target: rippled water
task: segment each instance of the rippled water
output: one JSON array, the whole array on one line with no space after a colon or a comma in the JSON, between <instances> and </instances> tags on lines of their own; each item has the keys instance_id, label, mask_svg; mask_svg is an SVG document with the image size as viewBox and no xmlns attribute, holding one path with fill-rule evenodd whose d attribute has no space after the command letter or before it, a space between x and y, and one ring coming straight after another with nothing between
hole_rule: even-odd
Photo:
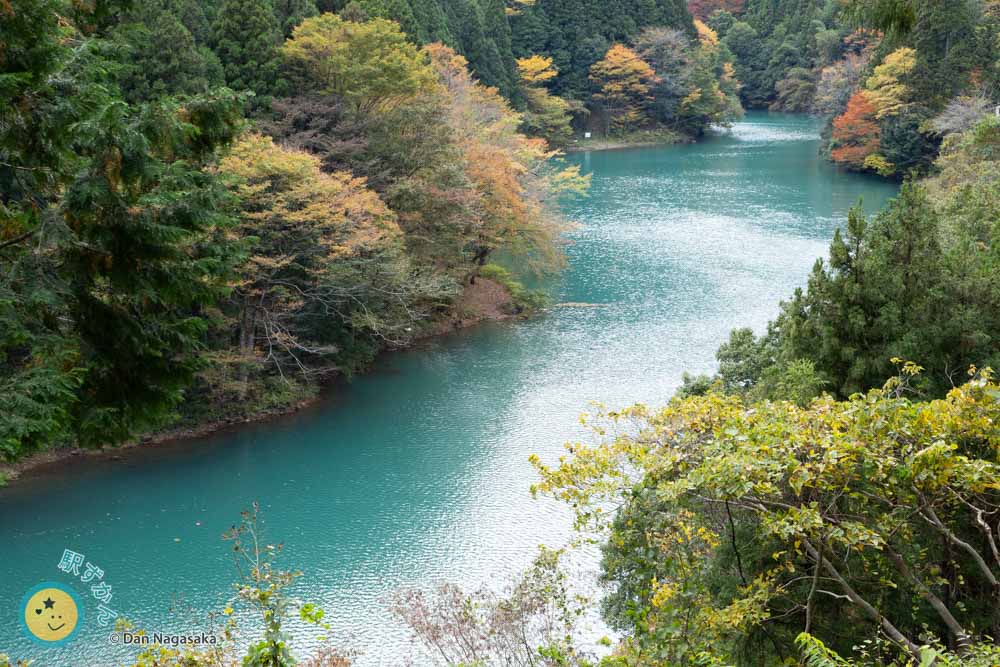
<instances>
[{"instance_id":1,"label":"rippled water","mask_svg":"<svg viewBox=\"0 0 1000 667\"><path fill-rule=\"evenodd\" d=\"M527 455L557 456L564 441L583 436L576 418L593 399L617 406L633 402L662 403L674 392L683 371L712 372L716 347L734 326L764 327L782 299L801 284L849 209L862 195L871 211L896 192L890 184L837 171L817 159L819 125L810 118L756 113L729 132L695 145L573 155L593 179L592 196L568 211L581 224L569 248L570 266L554 288L556 301L603 304L598 308L562 307L531 321L481 327L383 358L376 371L335 392L322 406L297 416L191 442L126 453L119 461L77 462L0 490L0 652L37 658L35 665L120 665L134 652L109 647L88 588L56 568L64 549L72 549L103 569L114 595L111 607L148 630L192 630L206 611L223 607L235 572L220 535L253 498L262 502L269 539L286 544L285 564L305 572L303 592L328 610L339 642L364 649L361 665L394 664L409 651L406 634L384 611L384 597L396 588L447 579L471 586L500 583L529 563L538 544L561 545L569 535L568 515L560 505L531 498L527 490L534 477ZM43 650L20 635L17 604L26 590L47 579L72 585L86 598L88 620L71 647Z\"/></svg>"}]
</instances>

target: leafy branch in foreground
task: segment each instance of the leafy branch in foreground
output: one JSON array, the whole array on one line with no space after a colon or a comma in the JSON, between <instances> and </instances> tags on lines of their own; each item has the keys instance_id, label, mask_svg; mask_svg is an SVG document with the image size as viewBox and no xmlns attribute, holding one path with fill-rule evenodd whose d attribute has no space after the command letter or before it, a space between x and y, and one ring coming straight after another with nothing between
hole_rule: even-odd
<instances>
[{"instance_id":1,"label":"leafy branch in foreground","mask_svg":"<svg viewBox=\"0 0 1000 667\"><path fill-rule=\"evenodd\" d=\"M971 381L932 402L912 402L909 387L922 369L908 362L884 387L839 402L825 396L804 407L785 401L746 403L743 397L716 393L675 400L659 411L640 406L600 414L593 426L598 437L595 445L574 444L554 467L533 459L543 479L534 489L571 503L581 527L607 531L603 570L612 591L604 607L607 619L626 634L618 651L627 665L732 664L751 654L767 664L779 664L797 654L795 638L804 631L830 645L832 651L863 659L865 664L921 663L928 647L959 660L996 650L993 638L1000 635L1000 555L996 522L999 515L1000 390L989 370L973 371Z\"/></svg>"},{"instance_id":2,"label":"leafy branch in foreground","mask_svg":"<svg viewBox=\"0 0 1000 667\"><path fill-rule=\"evenodd\" d=\"M286 589L303 573L276 568L276 560L283 550L283 545L268 544L263 538L258 505L255 501L251 508L242 512L241 522L224 533L223 539L232 543L232 555L241 579L235 584L236 597L221 613L225 620L218 632L222 640L216 645L205 648L180 648L154 644L138 655L133 667L257 667L350 667L352 658L325 643L311 658L300 661L294 657L291 645L293 639L284 628L294 612L301 621L327 632L331 626L323 620L326 612L315 605L290 597ZM242 658L235 606L244 605L251 613L259 614L263 627L261 639L251 642ZM138 634L127 622L119 621L120 628ZM326 643L329 637L322 635L317 638ZM218 615L213 614L209 618L213 625Z\"/></svg>"}]
</instances>

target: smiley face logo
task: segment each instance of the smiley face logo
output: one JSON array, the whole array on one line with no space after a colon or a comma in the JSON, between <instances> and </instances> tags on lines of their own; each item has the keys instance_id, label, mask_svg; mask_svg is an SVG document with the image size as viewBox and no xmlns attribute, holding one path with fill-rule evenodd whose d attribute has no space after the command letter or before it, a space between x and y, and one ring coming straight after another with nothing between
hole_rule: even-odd
<instances>
[{"instance_id":1,"label":"smiley face logo","mask_svg":"<svg viewBox=\"0 0 1000 667\"><path fill-rule=\"evenodd\" d=\"M26 593L22 601L22 627L30 638L47 645L55 645L67 643L74 637L83 620L83 608L74 592L62 584L50 582L45 582L33 588Z\"/></svg>"}]
</instances>

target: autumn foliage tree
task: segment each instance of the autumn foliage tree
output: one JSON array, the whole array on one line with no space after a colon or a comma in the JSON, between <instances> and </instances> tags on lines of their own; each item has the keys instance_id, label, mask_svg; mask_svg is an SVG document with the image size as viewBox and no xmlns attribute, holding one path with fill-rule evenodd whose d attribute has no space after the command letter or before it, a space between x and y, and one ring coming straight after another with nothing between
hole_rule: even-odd
<instances>
[{"instance_id":1,"label":"autumn foliage tree","mask_svg":"<svg viewBox=\"0 0 1000 667\"><path fill-rule=\"evenodd\" d=\"M875 118L880 119L897 115L904 111L909 100L910 91L906 84L906 78L913 71L917 64L916 52L913 48L903 47L889 54L882 63L874 68L873 75L867 79L865 86L867 93L866 97L875 109Z\"/></svg>"},{"instance_id":2,"label":"autumn foliage tree","mask_svg":"<svg viewBox=\"0 0 1000 667\"><path fill-rule=\"evenodd\" d=\"M371 302L372 296L394 291L402 298L405 291L400 286L406 268L401 256L401 233L394 216L374 192L366 188L365 180L343 172L322 173L319 159L307 153L277 146L270 137L247 135L220 164L220 171L231 179L240 207L236 235L248 247L230 298L240 364L269 365L281 374L287 368L308 372L330 369L317 361L336 359L339 333L391 335L392 324L375 314L386 311Z\"/></svg>"},{"instance_id":3,"label":"autumn foliage tree","mask_svg":"<svg viewBox=\"0 0 1000 667\"><path fill-rule=\"evenodd\" d=\"M636 39L634 45L636 52L651 66L657 77L651 88L652 102L649 109L649 114L657 123L667 127L674 127L677 123L681 102L691 91L693 87L691 81L694 68L694 48L688 34L680 30L658 27L644 29Z\"/></svg>"},{"instance_id":4,"label":"autumn foliage tree","mask_svg":"<svg viewBox=\"0 0 1000 667\"><path fill-rule=\"evenodd\" d=\"M368 176L370 184L396 214L404 234L407 251L423 271L460 282L476 273L498 247L537 266L558 266L561 215L555 205L562 190L578 188L584 183L576 171L557 168L544 138L528 138L520 132L522 119L496 89L481 85L470 74L467 61L450 48L436 43L417 50L392 22L380 20L356 23L325 15L304 21L282 49L292 78L313 94L277 104L278 111L294 113L276 123L275 130L294 144L320 153L326 171L345 169ZM549 95L543 85L556 75L549 60L538 58L523 61L523 85L541 135L554 134L566 141L569 131L565 103Z\"/></svg>"},{"instance_id":5,"label":"autumn foliage tree","mask_svg":"<svg viewBox=\"0 0 1000 667\"><path fill-rule=\"evenodd\" d=\"M363 22L347 21L334 14L325 14L307 19L296 28L281 50L287 69L299 89L336 95L364 113L398 104L414 96L421 88L433 84L433 74L423 53L411 43L396 22L378 18Z\"/></svg>"},{"instance_id":6,"label":"autumn foliage tree","mask_svg":"<svg viewBox=\"0 0 1000 667\"><path fill-rule=\"evenodd\" d=\"M732 63L723 58L717 34L702 21L696 19L695 24L698 35L697 46L692 49L688 71L687 91L677 109L677 125L690 134L697 135L713 124L725 124L743 114L737 95L739 86Z\"/></svg>"},{"instance_id":7,"label":"autumn foliage tree","mask_svg":"<svg viewBox=\"0 0 1000 667\"><path fill-rule=\"evenodd\" d=\"M550 93L546 86L558 76L558 72L554 66L551 58L536 55L526 58L518 59L517 63L522 93L525 99L527 109L522 118L522 128L527 134L544 138L553 146L563 146L572 138L570 103L563 99Z\"/></svg>"},{"instance_id":8,"label":"autumn foliage tree","mask_svg":"<svg viewBox=\"0 0 1000 667\"><path fill-rule=\"evenodd\" d=\"M852 169L861 170L865 168L865 159L878 153L880 146L880 128L875 119L876 108L869 100L866 92L859 90L852 95L844 113L834 119L833 126L831 159Z\"/></svg>"},{"instance_id":9,"label":"autumn foliage tree","mask_svg":"<svg viewBox=\"0 0 1000 667\"><path fill-rule=\"evenodd\" d=\"M557 239L565 227L557 207L560 195L585 192L588 180L579 175L578 167L562 167L552 162L554 156L543 139L526 137L518 132L519 117L495 88L486 87L476 82L469 73L465 59L448 46L433 44L425 48L437 73L449 96L449 119L460 143L461 163L472 188L467 206L467 228L465 233L469 258L475 266L482 266L493 252L501 248L539 268L556 266L562 261Z\"/></svg>"},{"instance_id":10,"label":"autumn foliage tree","mask_svg":"<svg viewBox=\"0 0 1000 667\"><path fill-rule=\"evenodd\" d=\"M862 76L867 67L872 54L868 48L859 53L849 53L843 58L825 67L819 72L819 76L812 101L811 110L815 113L829 117L837 114L845 109L850 98L862 81Z\"/></svg>"},{"instance_id":11,"label":"autumn foliage tree","mask_svg":"<svg viewBox=\"0 0 1000 667\"><path fill-rule=\"evenodd\" d=\"M634 128L643 121L646 109L652 101L650 90L657 77L651 66L634 50L621 44L615 44L608 51L603 59L592 66L590 73L590 79L597 88L593 98L603 103L607 116L606 130L609 135L612 129L619 131L626 131Z\"/></svg>"},{"instance_id":12,"label":"autumn foliage tree","mask_svg":"<svg viewBox=\"0 0 1000 667\"><path fill-rule=\"evenodd\" d=\"M527 85L533 86L544 85L556 78L558 75L558 70L554 67L552 58L535 55L530 57L518 59L517 63L521 80Z\"/></svg>"}]
</instances>

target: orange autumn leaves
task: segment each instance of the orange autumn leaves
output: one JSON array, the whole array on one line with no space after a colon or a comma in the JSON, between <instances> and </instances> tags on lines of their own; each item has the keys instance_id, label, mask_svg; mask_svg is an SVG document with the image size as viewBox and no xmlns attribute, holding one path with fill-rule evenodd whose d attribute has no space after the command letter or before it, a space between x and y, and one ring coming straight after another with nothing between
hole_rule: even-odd
<instances>
[{"instance_id":1,"label":"orange autumn leaves","mask_svg":"<svg viewBox=\"0 0 1000 667\"><path fill-rule=\"evenodd\" d=\"M553 204L561 194L583 194L589 181L579 175L578 167L563 167L550 161L554 155L544 139L526 137L518 131L521 119L495 88L483 86L474 80L469 72L466 59L446 45L430 44L424 48L450 100L445 112L459 142L464 171L472 186L468 203L467 233L475 261L481 263L492 251L502 248L541 268L559 263L558 236L567 228ZM547 77L546 61L541 60L528 66L539 82Z\"/></svg>"},{"instance_id":2,"label":"orange autumn leaves","mask_svg":"<svg viewBox=\"0 0 1000 667\"><path fill-rule=\"evenodd\" d=\"M308 153L279 146L269 137L250 133L243 137L220 164L221 171L237 180L234 192L241 202L240 231L244 236L263 240L273 233L292 228L324 251L327 258L333 260L360 253L371 252L397 241L401 233L394 216L375 192L368 189L365 180L344 172L323 173L319 158Z\"/></svg>"},{"instance_id":3,"label":"orange autumn leaves","mask_svg":"<svg viewBox=\"0 0 1000 667\"><path fill-rule=\"evenodd\" d=\"M863 88L858 89L852 96L844 113L834 119L833 126L831 158L836 162L857 170L869 169L887 176L895 172L895 167L879 153L881 146L881 130L879 121L897 115L906 109L909 102L910 91L905 81L916 67L917 55L914 49L904 47L890 53L867 80Z\"/></svg>"},{"instance_id":4,"label":"orange autumn leaves","mask_svg":"<svg viewBox=\"0 0 1000 667\"><path fill-rule=\"evenodd\" d=\"M621 44L615 44L610 48L605 57L591 68L590 78L599 87L599 91L593 95L595 99L603 102L608 111L609 121L615 129L624 130L636 126L644 117L644 110L652 100L650 90L657 77L651 66L647 63L632 49Z\"/></svg>"},{"instance_id":5,"label":"orange autumn leaves","mask_svg":"<svg viewBox=\"0 0 1000 667\"><path fill-rule=\"evenodd\" d=\"M865 91L858 89L850 99L844 113L833 120L833 135L834 147L831 152L831 158L836 162L857 170L865 169L865 160L870 156L878 153L881 144L880 135L880 128L875 118L876 109L869 100Z\"/></svg>"}]
</instances>

